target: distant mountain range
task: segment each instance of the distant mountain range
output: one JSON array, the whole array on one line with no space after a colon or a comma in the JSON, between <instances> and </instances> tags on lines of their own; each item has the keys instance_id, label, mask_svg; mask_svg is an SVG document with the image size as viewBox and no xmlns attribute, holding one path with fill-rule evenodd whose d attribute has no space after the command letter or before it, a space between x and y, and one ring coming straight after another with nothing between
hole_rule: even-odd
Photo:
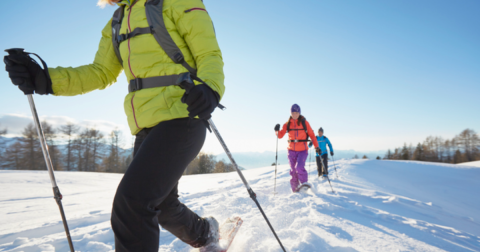
<instances>
[{"instance_id":1,"label":"distant mountain range","mask_svg":"<svg viewBox=\"0 0 480 252\"><path fill-rule=\"evenodd\" d=\"M269 151L263 152L238 152L232 153L233 156L238 165L243 168L248 169L263 167L272 165L275 161L275 152ZM382 159L387 151L368 151L364 152L352 150L335 150L334 156L335 160L352 158L356 155L361 158L365 155L370 159L374 159L379 155ZM278 164L288 164L287 150L281 150L278 154ZM20 138L10 138L0 137L0 142L4 141L3 142L7 145L13 144L15 142L20 140ZM223 159L228 162L230 161L225 153L220 154L216 155L218 161ZM66 150L65 145L57 145L57 147L61 152L65 154ZM129 148L124 150L123 155L130 155L133 149ZM104 149L108 152L108 147L105 143ZM314 156L312 156L311 161L314 162ZM307 162L309 162L310 158L311 157L307 158ZM329 156L330 160L331 158L330 154ZM313 150L310 152L313 153Z\"/></svg>"},{"instance_id":2,"label":"distant mountain range","mask_svg":"<svg viewBox=\"0 0 480 252\"><path fill-rule=\"evenodd\" d=\"M243 167L247 169L263 167L272 165L272 163L275 163L275 152L269 151L263 152L242 152L232 153L233 156L238 165ZM365 155L370 159L375 159L378 155L382 159L387 151L368 151L342 150L335 150L334 155L335 160L344 159L348 159L353 158L356 154L360 159ZM278 164L288 164L287 150L281 150L278 154ZM229 162L228 156L224 153L216 155L218 161L224 159ZM311 161L314 162L314 156L312 156ZM306 161L309 162L310 158L309 156ZM332 158L329 153L329 158L332 159ZM313 155L313 150L311 152Z\"/></svg>"}]
</instances>

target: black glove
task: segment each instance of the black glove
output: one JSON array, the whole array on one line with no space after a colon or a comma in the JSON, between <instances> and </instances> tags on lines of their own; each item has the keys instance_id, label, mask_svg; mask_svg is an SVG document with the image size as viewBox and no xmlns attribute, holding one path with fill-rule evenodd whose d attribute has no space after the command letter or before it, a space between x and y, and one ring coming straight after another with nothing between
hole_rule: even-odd
<instances>
[{"instance_id":1,"label":"black glove","mask_svg":"<svg viewBox=\"0 0 480 252\"><path fill-rule=\"evenodd\" d=\"M332 152L330 152L331 156L334 156L334 153Z\"/></svg>"},{"instance_id":2,"label":"black glove","mask_svg":"<svg viewBox=\"0 0 480 252\"><path fill-rule=\"evenodd\" d=\"M274 129L275 131L279 131L280 129L280 124L276 124L275 128Z\"/></svg>"},{"instance_id":3,"label":"black glove","mask_svg":"<svg viewBox=\"0 0 480 252\"><path fill-rule=\"evenodd\" d=\"M208 85L204 84L200 84L193 87L189 92L184 94L181 100L184 103L188 104L189 117L193 119L196 115L201 119L207 120L211 118L211 114L215 109L218 106L220 97L218 93L211 89Z\"/></svg>"},{"instance_id":4,"label":"black glove","mask_svg":"<svg viewBox=\"0 0 480 252\"><path fill-rule=\"evenodd\" d=\"M316 149L315 149L318 154L321 154L322 151L321 151L320 147L316 147Z\"/></svg>"},{"instance_id":5,"label":"black glove","mask_svg":"<svg viewBox=\"0 0 480 252\"><path fill-rule=\"evenodd\" d=\"M9 55L4 57L4 62L6 65L6 69L13 84L18 86L18 88L26 94L33 94L34 92L41 95L48 94L53 94L52 85L50 78L40 66L31 58L25 54L18 54L14 55Z\"/></svg>"},{"instance_id":6,"label":"black glove","mask_svg":"<svg viewBox=\"0 0 480 252\"><path fill-rule=\"evenodd\" d=\"M309 144L308 144L309 149L310 148L314 145L310 142Z\"/></svg>"}]
</instances>

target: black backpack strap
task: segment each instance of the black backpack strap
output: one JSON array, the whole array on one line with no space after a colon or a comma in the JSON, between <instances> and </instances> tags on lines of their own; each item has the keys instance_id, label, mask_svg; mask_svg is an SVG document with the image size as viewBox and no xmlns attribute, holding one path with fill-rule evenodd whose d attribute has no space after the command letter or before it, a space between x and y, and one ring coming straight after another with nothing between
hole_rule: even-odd
<instances>
[{"instance_id":1,"label":"black backpack strap","mask_svg":"<svg viewBox=\"0 0 480 252\"><path fill-rule=\"evenodd\" d=\"M304 117L302 121L301 121L306 134L306 138L305 141L308 141L309 138L308 131L306 124L306 120Z\"/></svg>"},{"instance_id":2,"label":"black backpack strap","mask_svg":"<svg viewBox=\"0 0 480 252\"><path fill-rule=\"evenodd\" d=\"M115 53L121 65L123 66L123 61L119 50L119 46L121 41L117 41L120 34L120 30L122 21L124 16L124 10L125 6L123 5L122 5L115 11L112 20L111 24L112 30L112 42Z\"/></svg>"},{"instance_id":3,"label":"black backpack strap","mask_svg":"<svg viewBox=\"0 0 480 252\"><path fill-rule=\"evenodd\" d=\"M124 41L139 35L146 34L151 34L153 33L153 29L150 27L142 27L144 28L136 27L132 32L125 34L119 34L117 37L117 41L119 44Z\"/></svg>"},{"instance_id":4,"label":"black backpack strap","mask_svg":"<svg viewBox=\"0 0 480 252\"><path fill-rule=\"evenodd\" d=\"M146 78L140 78L132 79L128 85L128 89L129 93L131 92L138 91L142 89L150 88L163 87L174 85L176 85L178 80L182 74L177 75L158 76Z\"/></svg>"},{"instance_id":5,"label":"black backpack strap","mask_svg":"<svg viewBox=\"0 0 480 252\"><path fill-rule=\"evenodd\" d=\"M289 144L291 142L309 142L309 140L307 139L305 140L288 140Z\"/></svg>"},{"instance_id":6,"label":"black backpack strap","mask_svg":"<svg viewBox=\"0 0 480 252\"><path fill-rule=\"evenodd\" d=\"M193 68L185 61L184 56L180 49L174 42L166 28L163 17L163 4L164 0L147 0L145 7L147 20L149 24L153 30L153 35L161 47L166 53L174 62L183 66L189 71L191 75L196 77L197 70Z\"/></svg>"}]
</instances>

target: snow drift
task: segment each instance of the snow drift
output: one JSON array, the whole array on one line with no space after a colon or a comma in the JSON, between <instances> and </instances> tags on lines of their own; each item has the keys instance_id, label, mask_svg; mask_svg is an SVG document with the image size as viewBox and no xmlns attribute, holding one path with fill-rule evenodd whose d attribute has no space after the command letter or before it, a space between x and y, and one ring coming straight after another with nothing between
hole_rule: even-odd
<instances>
[{"instance_id":1,"label":"snow drift","mask_svg":"<svg viewBox=\"0 0 480 252\"><path fill-rule=\"evenodd\" d=\"M331 162L330 176L335 193L332 193L327 183L317 179L314 163L307 167L313 187L309 193L291 194L289 183L289 166L283 165L278 167L277 194L273 195L274 175L274 166L244 171L245 176L257 194L259 201L288 251L480 251L480 203L477 194L480 190L480 169L472 167L434 163L405 161L353 160L341 160L336 162L339 178L337 179ZM57 206L52 197L51 185L46 171L0 171L0 251L69 251ZM220 222L233 215L240 215L244 222L231 247L230 252L257 251L282 251L236 173L183 176L179 188L181 200L202 216L214 215ZM63 202L76 250L101 252L114 250L113 234L109 223L112 200L121 175L115 174L76 172L56 172L57 182L64 196ZM159 251L190 251L191 249L162 228Z\"/></svg>"}]
</instances>

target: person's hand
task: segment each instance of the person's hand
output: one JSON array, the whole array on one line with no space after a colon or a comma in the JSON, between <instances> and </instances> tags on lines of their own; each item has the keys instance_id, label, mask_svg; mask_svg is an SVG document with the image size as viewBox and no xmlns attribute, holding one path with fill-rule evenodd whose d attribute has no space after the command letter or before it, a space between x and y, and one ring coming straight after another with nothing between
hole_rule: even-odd
<instances>
[{"instance_id":1,"label":"person's hand","mask_svg":"<svg viewBox=\"0 0 480 252\"><path fill-rule=\"evenodd\" d=\"M276 124L274 129L275 131L279 131L280 129L280 124Z\"/></svg>"},{"instance_id":2,"label":"person's hand","mask_svg":"<svg viewBox=\"0 0 480 252\"><path fill-rule=\"evenodd\" d=\"M320 147L316 147L316 149L315 149L318 154L322 153L321 152L321 151Z\"/></svg>"},{"instance_id":3,"label":"person's hand","mask_svg":"<svg viewBox=\"0 0 480 252\"><path fill-rule=\"evenodd\" d=\"M334 153L332 152L330 152L331 156L334 156Z\"/></svg>"},{"instance_id":4,"label":"person's hand","mask_svg":"<svg viewBox=\"0 0 480 252\"><path fill-rule=\"evenodd\" d=\"M189 92L184 94L181 100L184 103L188 104L189 117L193 118L197 116L201 119L207 120L211 118L212 113L218 105L220 97L218 93L205 84L200 84L194 86Z\"/></svg>"},{"instance_id":5,"label":"person's hand","mask_svg":"<svg viewBox=\"0 0 480 252\"><path fill-rule=\"evenodd\" d=\"M16 54L14 55L9 55L4 57L4 62L6 65L6 69L13 84L17 86L22 91L26 94L31 94L35 93L43 95L46 94L53 94L52 85L51 81L49 77L41 67L31 58L25 54Z\"/></svg>"}]
</instances>

